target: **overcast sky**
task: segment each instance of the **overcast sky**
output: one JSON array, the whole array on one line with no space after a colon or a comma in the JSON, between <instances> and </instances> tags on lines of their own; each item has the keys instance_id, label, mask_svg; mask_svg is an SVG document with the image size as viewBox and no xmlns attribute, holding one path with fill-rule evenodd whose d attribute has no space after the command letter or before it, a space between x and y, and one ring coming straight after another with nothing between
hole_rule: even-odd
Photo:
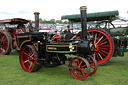
<instances>
[{"instance_id":1,"label":"overcast sky","mask_svg":"<svg viewBox=\"0 0 128 85\"><path fill-rule=\"evenodd\" d=\"M33 13L36 12L40 12L40 18L48 20L53 19L60 20L62 15L79 14L80 12L79 8L81 7L79 6L87 6L87 11L88 13L99 12L106 11L119 10L119 15L123 17L128 19L128 0L1 0L0 3L0 19L20 18L31 19L29 20L34 20L34 16Z\"/></svg>"}]
</instances>

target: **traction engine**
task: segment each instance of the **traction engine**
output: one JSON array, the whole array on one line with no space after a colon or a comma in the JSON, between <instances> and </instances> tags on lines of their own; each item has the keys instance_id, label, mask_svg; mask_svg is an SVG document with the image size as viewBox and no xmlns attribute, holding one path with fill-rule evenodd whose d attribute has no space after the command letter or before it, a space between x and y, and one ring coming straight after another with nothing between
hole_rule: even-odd
<instances>
[{"instance_id":1,"label":"traction engine","mask_svg":"<svg viewBox=\"0 0 128 85\"><path fill-rule=\"evenodd\" d=\"M0 55L8 55L11 51L12 49L16 49L17 51L16 45L15 34L23 33L27 31L27 29L25 29L25 25L23 24L26 24L30 21L20 18L12 18L14 19L10 19L0 20Z\"/></svg>"},{"instance_id":2,"label":"traction engine","mask_svg":"<svg viewBox=\"0 0 128 85\"><path fill-rule=\"evenodd\" d=\"M43 65L47 67L53 67L66 64L66 61L69 61L68 68L69 72L73 78L80 80L82 80L89 76L93 75L96 72L97 68L97 63L95 59L90 56L93 54L94 48L95 48L93 44L90 40L86 38L87 34L86 23L86 7L84 6L82 7L80 7L81 13L81 21L83 33L82 34L82 39L78 40L73 40L67 39L68 34L60 34L61 38L57 39L56 34L48 32L40 32L36 31L32 32L28 32L20 34L16 34L16 38L17 46L20 50L19 54L19 58L20 64L22 68L25 72L31 72L38 71L42 66ZM33 14L35 14L35 17L36 27L34 28L38 28L39 20L39 13L37 12ZM68 55L70 56L67 56Z\"/></svg>"}]
</instances>

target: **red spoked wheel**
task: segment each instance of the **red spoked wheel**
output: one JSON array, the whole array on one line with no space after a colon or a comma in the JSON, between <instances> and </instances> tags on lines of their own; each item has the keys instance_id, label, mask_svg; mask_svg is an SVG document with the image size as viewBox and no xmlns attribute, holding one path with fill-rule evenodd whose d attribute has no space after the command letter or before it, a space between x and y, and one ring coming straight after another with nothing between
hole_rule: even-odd
<instances>
[{"instance_id":1,"label":"red spoked wheel","mask_svg":"<svg viewBox=\"0 0 128 85\"><path fill-rule=\"evenodd\" d=\"M31 72L36 71L40 69L41 69L42 65L40 60L39 59L37 52L34 47L33 45L27 45L22 48L21 49L19 54L19 58L20 64L22 68L25 72Z\"/></svg>"},{"instance_id":2,"label":"red spoked wheel","mask_svg":"<svg viewBox=\"0 0 128 85\"><path fill-rule=\"evenodd\" d=\"M3 55L7 55L11 52L12 40L10 39L12 39L10 34L7 32L1 32L0 30L0 54Z\"/></svg>"},{"instance_id":3,"label":"red spoked wheel","mask_svg":"<svg viewBox=\"0 0 128 85\"><path fill-rule=\"evenodd\" d=\"M88 63L89 61L90 67L90 72L89 76L93 75L97 70L97 65L98 67L97 62L93 57L92 57L88 55L87 58Z\"/></svg>"},{"instance_id":4,"label":"red spoked wheel","mask_svg":"<svg viewBox=\"0 0 128 85\"><path fill-rule=\"evenodd\" d=\"M88 62L85 58L79 57L75 57L74 59L73 57L69 63L69 71L72 77L78 80L83 80L84 79L89 75L90 71L90 66Z\"/></svg>"},{"instance_id":5,"label":"red spoked wheel","mask_svg":"<svg viewBox=\"0 0 128 85\"><path fill-rule=\"evenodd\" d=\"M98 28L100 29L95 29L97 28L93 29L88 29L88 31L92 36L93 34L93 42L95 46L94 53L93 55L96 60L97 60L97 64L99 65L103 65L108 62L108 61L111 57L113 55L114 49L114 44L113 39L112 39L110 34L106 31L102 29Z\"/></svg>"}]
</instances>

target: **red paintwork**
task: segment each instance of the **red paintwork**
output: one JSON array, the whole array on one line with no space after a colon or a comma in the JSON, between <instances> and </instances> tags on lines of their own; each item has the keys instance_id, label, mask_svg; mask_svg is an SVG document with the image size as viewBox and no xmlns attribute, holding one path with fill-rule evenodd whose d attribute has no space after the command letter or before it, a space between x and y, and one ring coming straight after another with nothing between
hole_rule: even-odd
<instances>
[{"instance_id":1,"label":"red paintwork","mask_svg":"<svg viewBox=\"0 0 128 85\"><path fill-rule=\"evenodd\" d=\"M19 28L17 29L15 26L14 28L7 28L6 26L5 28L1 28L0 31L2 31L2 32L9 32L10 36L12 37L12 48L16 48L16 40L15 40L15 35L16 33L24 33L24 29L21 28L20 30ZM5 20L0 20L0 22L1 24L6 24L6 23L11 25L18 25L18 24L27 24L29 21L21 18L5 19ZM10 32L9 29L13 30ZM28 31L28 29L25 30ZM3 43L5 43L4 41ZM1 38L0 38L1 41ZM7 38L6 38L7 39ZM7 45L8 46L8 45ZM8 47L7 47L8 48ZM1 52L0 53L1 53Z\"/></svg>"},{"instance_id":2,"label":"red paintwork","mask_svg":"<svg viewBox=\"0 0 128 85\"><path fill-rule=\"evenodd\" d=\"M69 71L72 77L78 80L82 80L86 78L87 77L89 72L88 71L89 68L87 67L86 62L84 62L81 58L77 57L76 57L72 59L71 58L69 65L77 68L76 70L69 69ZM83 63L85 64L82 64Z\"/></svg>"},{"instance_id":3,"label":"red paintwork","mask_svg":"<svg viewBox=\"0 0 128 85\"><path fill-rule=\"evenodd\" d=\"M51 28L41 28L41 30L51 30Z\"/></svg>"},{"instance_id":4,"label":"red paintwork","mask_svg":"<svg viewBox=\"0 0 128 85\"><path fill-rule=\"evenodd\" d=\"M33 70L33 68L31 67L35 66L35 57L34 53L30 47L27 46L23 47L20 51L19 58L20 64L22 68L25 72L32 72Z\"/></svg>"},{"instance_id":5,"label":"red paintwork","mask_svg":"<svg viewBox=\"0 0 128 85\"><path fill-rule=\"evenodd\" d=\"M113 48L111 47L113 47L112 44L112 43L108 35L102 31L94 29L90 29L92 30L88 30L89 33L93 35L94 35L93 38L93 42L95 46L94 52L95 50L93 57L94 55L94 57L97 61L98 66L99 65L104 63L111 57L112 51Z\"/></svg>"},{"instance_id":6,"label":"red paintwork","mask_svg":"<svg viewBox=\"0 0 128 85\"><path fill-rule=\"evenodd\" d=\"M59 40L60 38L60 36L58 35L54 36L53 35L53 39Z\"/></svg>"},{"instance_id":7,"label":"red paintwork","mask_svg":"<svg viewBox=\"0 0 128 85\"><path fill-rule=\"evenodd\" d=\"M0 33L0 42L3 42L3 45L0 45L0 54L5 54L4 50L5 51L6 51L8 47L8 41L6 35L4 35Z\"/></svg>"},{"instance_id":8,"label":"red paintwork","mask_svg":"<svg viewBox=\"0 0 128 85\"><path fill-rule=\"evenodd\" d=\"M93 57L86 57L90 59L89 60L87 59L90 65L90 72L89 76L93 75L96 71L97 69L97 64L96 66L97 62L94 62L94 61Z\"/></svg>"}]
</instances>

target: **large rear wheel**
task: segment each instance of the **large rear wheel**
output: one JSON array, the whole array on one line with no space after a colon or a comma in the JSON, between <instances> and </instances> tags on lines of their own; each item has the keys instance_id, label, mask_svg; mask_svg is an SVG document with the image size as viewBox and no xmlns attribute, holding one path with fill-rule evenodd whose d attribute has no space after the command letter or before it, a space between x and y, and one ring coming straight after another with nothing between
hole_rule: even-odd
<instances>
[{"instance_id":1,"label":"large rear wheel","mask_svg":"<svg viewBox=\"0 0 128 85\"><path fill-rule=\"evenodd\" d=\"M93 34L93 42L95 46L94 53L93 55L96 60L97 60L97 64L99 65L103 65L108 62L112 55L113 55L114 49L114 44L113 39L112 39L110 34L106 31L102 29L98 28L100 29L96 28L95 29L91 28L93 29L88 29L88 31L92 36Z\"/></svg>"},{"instance_id":2,"label":"large rear wheel","mask_svg":"<svg viewBox=\"0 0 128 85\"><path fill-rule=\"evenodd\" d=\"M31 72L36 71L40 69L41 69L42 65L40 60L39 59L37 52L33 45L27 45L22 48L21 49L19 53L19 58L20 64L22 68L25 72Z\"/></svg>"},{"instance_id":3,"label":"large rear wheel","mask_svg":"<svg viewBox=\"0 0 128 85\"><path fill-rule=\"evenodd\" d=\"M0 54L3 55L7 55L11 52L12 40L11 36L8 32L4 32L0 31Z\"/></svg>"}]
</instances>

